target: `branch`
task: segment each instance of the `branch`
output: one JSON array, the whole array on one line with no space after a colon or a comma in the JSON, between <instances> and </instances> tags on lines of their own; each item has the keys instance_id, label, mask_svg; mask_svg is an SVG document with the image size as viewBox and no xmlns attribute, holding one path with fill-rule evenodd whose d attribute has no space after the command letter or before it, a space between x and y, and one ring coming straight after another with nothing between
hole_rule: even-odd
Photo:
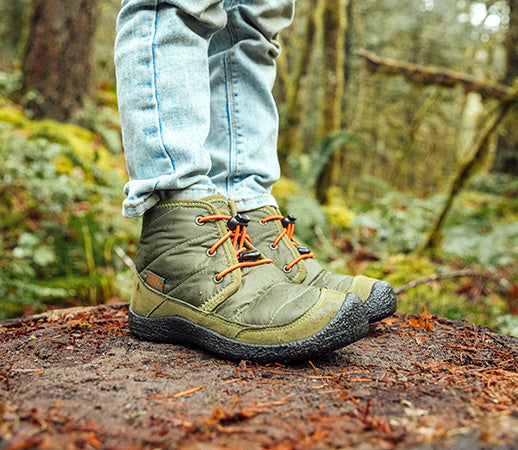
<instances>
[{"instance_id":1,"label":"branch","mask_svg":"<svg viewBox=\"0 0 518 450\"><path fill-rule=\"evenodd\" d=\"M125 265L133 271L136 271L134 262L120 246L115 246L114 250L121 259Z\"/></svg>"},{"instance_id":2,"label":"branch","mask_svg":"<svg viewBox=\"0 0 518 450\"><path fill-rule=\"evenodd\" d=\"M448 87L453 87L460 85L466 93L472 92L476 92L485 98L493 98L498 99L504 102L518 102L518 97L516 90L504 85L491 81L483 79L479 79L463 73L450 70L446 68L430 66L426 66L397 60L389 58L382 58L364 49L359 49L359 56L363 59L366 69L373 73L402 76L409 81L425 85L429 85L433 84Z\"/></svg>"},{"instance_id":3,"label":"branch","mask_svg":"<svg viewBox=\"0 0 518 450\"><path fill-rule=\"evenodd\" d=\"M441 239L441 230L446 217L450 210L456 197L468 182L471 177L476 173L477 167L487 156L489 149L489 139L496 130L499 124L504 120L512 105L512 101L505 101L500 103L494 115L485 124L485 128L479 136L472 148L468 153L469 156L460 164L456 172L452 181L447 199L440 213L437 218L422 250L428 250L435 251L439 246Z\"/></svg>"},{"instance_id":4,"label":"branch","mask_svg":"<svg viewBox=\"0 0 518 450\"><path fill-rule=\"evenodd\" d=\"M467 269L440 274L435 274L417 279L413 280L406 284L395 288L394 290L397 295L404 293L411 289L423 284L444 279L453 278L460 278L464 277L479 278L487 279L496 283L501 281L502 278L494 274L487 272L480 272L472 270Z\"/></svg>"}]
</instances>

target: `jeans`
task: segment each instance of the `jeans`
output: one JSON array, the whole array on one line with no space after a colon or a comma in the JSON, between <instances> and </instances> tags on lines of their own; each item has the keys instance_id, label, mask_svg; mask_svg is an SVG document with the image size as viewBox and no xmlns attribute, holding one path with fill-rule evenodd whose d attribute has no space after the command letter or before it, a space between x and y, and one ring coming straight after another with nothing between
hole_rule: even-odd
<instances>
[{"instance_id":1,"label":"jeans","mask_svg":"<svg viewBox=\"0 0 518 450\"><path fill-rule=\"evenodd\" d=\"M295 0L123 0L117 23L115 54L117 89L126 161L130 179L124 190L127 197L123 203L123 215L127 217L140 216L160 200L168 198L198 199L211 194L222 194L236 203L238 210L243 211L276 204L270 189L280 175L277 153L278 113L271 92L276 73L275 60L281 50L277 41L279 31L291 24Z\"/></svg>"}]
</instances>

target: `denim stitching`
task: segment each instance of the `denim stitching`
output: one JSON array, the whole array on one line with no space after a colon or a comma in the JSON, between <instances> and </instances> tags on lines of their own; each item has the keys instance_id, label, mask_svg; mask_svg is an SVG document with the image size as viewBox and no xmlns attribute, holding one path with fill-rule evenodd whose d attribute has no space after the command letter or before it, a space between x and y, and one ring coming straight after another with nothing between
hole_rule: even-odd
<instances>
[{"instance_id":1,"label":"denim stitching","mask_svg":"<svg viewBox=\"0 0 518 450\"><path fill-rule=\"evenodd\" d=\"M228 51L225 51L224 56L224 69L225 85L226 93L227 121L229 129L228 128L229 137L228 160L229 174L230 172L231 157L232 147L231 119L232 114L231 109L231 101L229 93L230 90L229 85L228 55ZM229 193L230 185L230 178L228 173L225 182L226 197L230 197L230 191Z\"/></svg>"},{"instance_id":2,"label":"denim stitching","mask_svg":"<svg viewBox=\"0 0 518 450\"><path fill-rule=\"evenodd\" d=\"M155 191L152 192L147 194L145 198L138 203L123 206L127 209L136 208L148 202L149 199L153 197L156 193ZM215 192L215 191L207 187L208 188L189 187L191 188L181 190L182 192L191 191L196 191Z\"/></svg>"},{"instance_id":3,"label":"denim stitching","mask_svg":"<svg viewBox=\"0 0 518 450\"><path fill-rule=\"evenodd\" d=\"M232 47L237 41L231 18L228 15L227 22L227 27L231 42L231 48L225 52L225 76L227 95L227 108L230 138L230 142L228 168L229 168L226 183L227 197L233 197L233 187L232 178L235 172L235 167L233 167L233 163L237 156L236 151L237 151L235 139L236 135L236 120L235 116L236 108L236 101L237 91L234 87L235 83L235 78L232 67L233 63L233 51Z\"/></svg>"},{"instance_id":4,"label":"denim stitching","mask_svg":"<svg viewBox=\"0 0 518 450\"><path fill-rule=\"evenodd\" d=\"M153 192L152 192L147 195L146 196L143 200L138 203L130 205L125 205L125 208L136 208L142 205L148 201L154 194Z\"/></svg>"},{"instance_id":5,"label":"denim stitching","mask_svg":"<svg viewBox=\"0 0 518 450\"><path fill-rule=\"evenodd\" d=\"M153 27L153 35L151 45L151 62L153 66L153 76L154 98L156 106L156 112L157 130L160 144L165 154L169 156L169 152L168 152L163 138L163 134L162 125L160 119L159 108L160 108L158 96L157 75L157 68L155 62L156 58L155 47L155 43L158 26L158 9L160 0L155 1L155 10L154 8L155 17ZM175 170L175 166L173 160L169 157L169 160L171 164L173 172Z\"/></svg>"}]
</instances>

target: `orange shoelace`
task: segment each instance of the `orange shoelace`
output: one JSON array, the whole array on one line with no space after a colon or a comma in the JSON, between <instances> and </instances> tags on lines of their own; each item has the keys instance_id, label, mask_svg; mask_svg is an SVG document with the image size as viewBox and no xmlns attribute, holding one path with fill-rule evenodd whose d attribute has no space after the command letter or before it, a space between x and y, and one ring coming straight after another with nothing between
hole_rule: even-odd
<instances>
[{"instance_id":1,"label":"orange shoelace","mask_svg":"<svg viewBox=\"0 0 518 450\"><path fill-rule=\"evenodd\" d=\"M230 266L218 273L214 278L219 282L227 274L236 269L241 268L273 263L272 259L258 259L262 256L260 252L256 250L249 250L244 243L252 241L246 232L247 224L250 219L246 216L239 214L233 217L224 215L213 215L197 218L196 220L199 225L209 221L218 220L226 220L229 229L207 252L211 257L221 245L228 239L232 239L232 245L240 262Z\"/></svg>"},{"instance_id":2,"label":"orange shoelace","mask_svg":"<svg viewBox=\"0 0 518 450\"><path fill-rule=\"evenodd\" d=\"M285 234L289 238L291 242L297 249L301 254L284 267L284 271L290 271L293 266L302 260L305 259L314 257L314 253L309 251L306 247L302 247L293 239L295 227L295 223L296 217L289 215L285 217L281 215L273 215L262 219L261 221L263 224L269 221L274 220L281 220L283 227L283 229L271 244L271 248L276 248L279 243Z\"/></svg>"}]
</instances>

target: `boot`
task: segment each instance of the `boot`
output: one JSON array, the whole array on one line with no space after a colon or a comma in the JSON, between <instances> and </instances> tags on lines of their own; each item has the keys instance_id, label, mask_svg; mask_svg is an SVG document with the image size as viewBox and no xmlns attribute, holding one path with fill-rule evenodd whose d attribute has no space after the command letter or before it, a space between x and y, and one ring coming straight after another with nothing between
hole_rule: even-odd
<instances>
[{"instance_id":1,"label":"boot","mask_svg":"<svg viewBox=\"0 0 518 450\"><path fill-rule=\"evenodd\" d=\"M317 287L325 287L335 290L354 293L362 300L370 323L378 321L393 314L396 310L397 300L392 286L387 282L363 276L354 276L338 274L327 271L315 260L314 255L307 247L299 245L293 238L296 217L290 215L283 217L278 208L268 206L245 213L251 218L248 228L248 232L257 248L268 258L272 259L277 267L284 271L290 282Z\"/></svg>"},{"instance_id":2,"label":"boot","mask_svg":"<svg viewBox=\"0 0 518 450\"><path fill-rule=\"evenodd\" d=\"M353 294L289 282L281 270L252 246L246 232L249 218L236 214L234 205L221 196L210 196L200 200L168 200L159 203L144 214L141 237L136 258L136 274L129 315L130 330L137 338L161 342L193 344L227 359L238 360L244 359L264 362L301 360L315 357L345 346L365 336L368 330L368 321L359 298Z\"/></svg>"}]
</instances>

